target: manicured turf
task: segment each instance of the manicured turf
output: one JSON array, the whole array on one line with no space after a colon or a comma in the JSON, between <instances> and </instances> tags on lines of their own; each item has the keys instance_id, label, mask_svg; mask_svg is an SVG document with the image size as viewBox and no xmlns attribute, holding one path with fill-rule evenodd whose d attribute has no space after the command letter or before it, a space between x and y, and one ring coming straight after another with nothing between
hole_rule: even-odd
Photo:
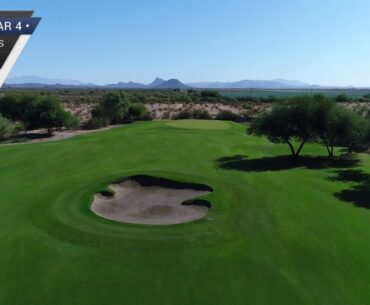
<instances>
[{"instance_id":1,"label":"manicured turf","mask_svg":"<svg viewBox=\"0 0 370 305\"><path fill-rule=\"evenodd\" d=\"M224 121L220 121L200 120L179 120L175 121L170 121L166 124L169 126L180 128L193 129L229 129L230 127L228 123Z\"/></svg>"},{"instance_id":2,"label":"manicured turf","mask_svg":"<svg viewBox=\"0 0 370 305\"><path fill-rule=\"evenodd\" d=\"M0 147L0 251L0 304L13 305L77 304L188 305L242 304L265 305L366 305L370 300L370 211L338 199L334 194L346 189L348 197L356 184L334 180L345 168L316 168L307 158L307 166L298 167L277 159L260 159L289 153L285 146L271 144L264 140L247 136L243 125L228 123L229 129L184 129L168 126L168 122L142 122L100 133L79 136L65 141L16 146ZM93 195L117 179L138 174L154 175L181 181L205 184L214 187L214 192L206 196L213 206L207 219L191 223L166 227L151 227L116 223L96 216L89 209ZM352 170L370 172L370 156L360 155L361 164ZM324 154L325 150L320 146L310 145L304 149L304 154ZM248 159L237 158L225 159L221 166L217 159L237 155L247 155ZM363 189L354 199L365 202L367 189ZM357 180L367 180L366 175L357 175ZM199 122L176 123L196 126ZM217 126L219 122L206 122Z\"/></svg>"}]
</instances>

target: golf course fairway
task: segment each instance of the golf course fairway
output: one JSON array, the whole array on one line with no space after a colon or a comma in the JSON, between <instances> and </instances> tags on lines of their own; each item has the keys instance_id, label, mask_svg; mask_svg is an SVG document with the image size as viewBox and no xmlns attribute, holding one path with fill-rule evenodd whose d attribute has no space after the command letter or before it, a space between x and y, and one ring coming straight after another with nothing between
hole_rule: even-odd
<instances>
[{"instance_id":1,"label":"golf course fairway","mask_svg":"<svg viewBox=\"0 0 370 305\"><path fill-rule=\"evenodd\" d=\"M325 156L326 150L318 144L307 144L303 150L304 162L292 164L280 156L289 155L288 146L271 144L266 139L247 136L245 125L228 122L200 121L158 122L136 123L113 129L54 142L0 147L0 304L9 305L123 305L291 305L367 305L370 301L370 210L363 208L367 200L370 169L370 156L363 154L357 155L358 162L321 166L319 156ZM106 189L112 182L136 175L149 175L181 182L209 185L214 191L201 197L213 204L206 218L189 223L165 226L126 224L106 219L93 213L90 208L95 194Z\"/></svg>"}]
</instances>

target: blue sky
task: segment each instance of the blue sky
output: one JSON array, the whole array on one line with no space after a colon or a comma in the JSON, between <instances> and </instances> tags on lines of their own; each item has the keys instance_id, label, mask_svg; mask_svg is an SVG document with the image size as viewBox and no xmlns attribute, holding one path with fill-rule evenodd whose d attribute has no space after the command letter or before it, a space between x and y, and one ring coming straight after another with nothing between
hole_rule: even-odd
<instances>
[{"instance_id":1,"label":"blue sky","mask_svg":"<svg viewBox=\"0 0 370 305\"><path fill-rule=\"evenodd\" d=\"M267 0L252 1L244 0L112 0L98 1L68 0L62 1L40 0L2 0L1 10L35 10L35 15L44 18L12 71L11 76L36 75L52 78L72 79L102 84L130 80L149 83L155 77L178 78L185 82L200 81L230 81L244 79L297 79L313 84L370 86L370 0L283 0L279 1Z\"/></svg>"}]
</instances>

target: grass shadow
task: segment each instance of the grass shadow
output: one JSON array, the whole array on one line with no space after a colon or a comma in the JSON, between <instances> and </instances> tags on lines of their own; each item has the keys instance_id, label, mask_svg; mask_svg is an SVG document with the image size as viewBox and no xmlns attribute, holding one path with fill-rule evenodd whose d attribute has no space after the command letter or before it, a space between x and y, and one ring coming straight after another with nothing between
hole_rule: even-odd
<instances>
[{"instance_id":1,"label":"grass shadow","mask_svg":"<svg viewBox=\"0 0 370 305\"><path fill-rule=\"evenodd\" d=\"M360 160L352 155L343 155L339 157L333 158L318 156L303 156L296 158L289 156L268 157L257 159L249 159L244 155L236 155L221 158L217 160L218 167L225 170L234 170L250 172L280 171L298 168L304 168L312 170L325 169L335 169L336 176L330 179L333 181L339 181L351 184L350 189L345 189L333 195L342 201L352 203L354 206L363 208L370 209L370 174L354 168L360 164Z\"/></svg>"},{"instance_id":2,"label":"grass shadow","mask_svg":"<svg viewBox=\"0 0 370 305\"><path fill-rule=\"evenodd\" d=\"M336 172L337 176L331 179L334 181L338 181L352 183L351 188L343 190L335 194L336 197L342 201L349 202L353 204L357 207L365 208L370 210L370 174L364 172L360 170L341 170Z\"/></svg>"},{"instance_id":3,"label":"grass shadow","mask_svg":"<svg viewBox=\"0 0 370 305\"><path fill-rule=\"evenodd\" d=\"M276 171L288 170L295 168L318 169L331 168L335 168L339 169L344 168L351 168L356 166L359 164L359 160L352 156L344 156L335 158L331 158L319 156L303 156L296 158L289 156L284 156L268 157L257 159L250 159L246 156L240 155L234 155L236 156L224 157L217 160L219 168L227 170L233 170L253 172Z\"/></svg>"},{"instance_id":4,"label":"grass shadow","mask_svg":"<svg viewBox=\"0 0 370 305\"><path fill-rule=\"evenodd\" d=\"M48 133L26 133L12 137L15 139L18 138L24 138L28 140L38 140L47 139L53 137L53 135Z\"/></svg>"}]
</instances>

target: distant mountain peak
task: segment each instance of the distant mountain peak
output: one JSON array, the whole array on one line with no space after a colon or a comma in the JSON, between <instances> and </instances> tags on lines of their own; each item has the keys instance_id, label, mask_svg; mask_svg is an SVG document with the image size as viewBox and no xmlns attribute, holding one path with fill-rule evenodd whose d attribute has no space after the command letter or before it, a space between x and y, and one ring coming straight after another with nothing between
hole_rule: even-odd
<instances>
[{"instance_id":1,"label":"distant mountain peak","mask_svg":"<svg viewBox=\"0 0 370 305\"><path fill-rule=\"evenodd\" d=\"M165 82L166 82L164 79L160 78L157 77L153 82L148 85L148 87L155 87L160 85L164 83Z\"/></svg>"},{"instance_id":2,"label":"distant mountain peak","mask_svg":"<svg viewBox=\"0 0 370 305\"><path fill-rule=\"evenodd\" d=\"M110 88L125 89L142 89L146 87L146 86L140 83L138 83L130 81L131 82L121 82L114 84L109 84L104 86Z\"/></svg>"},{"instance_id":3,"label":"distant mountain peak","mask_svg":"<svg viewBox=\"0 0 370 305\"><path fill-rule=\"evenodd\" d=\"M187 85L186 85L177 79L170 79L152 88L157 89L186 89L191 87Z\"/></svg>"}]
</instances>

